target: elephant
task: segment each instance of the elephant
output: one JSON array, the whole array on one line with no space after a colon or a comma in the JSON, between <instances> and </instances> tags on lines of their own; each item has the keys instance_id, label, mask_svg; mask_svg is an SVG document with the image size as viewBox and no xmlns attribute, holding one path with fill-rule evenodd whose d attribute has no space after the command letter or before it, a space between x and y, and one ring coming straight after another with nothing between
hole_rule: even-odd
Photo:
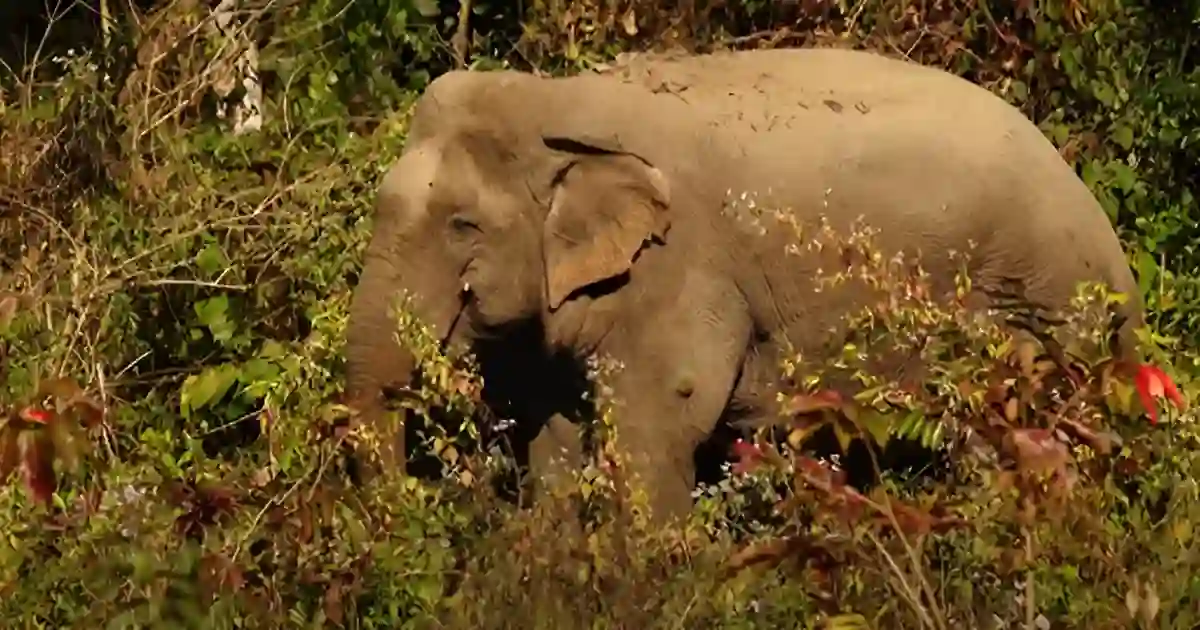
<instances>
[{"instance_id":1,"label":"elephant","mask_svg":"<svg viewBox=\"0 0 1200 630\"><path fill-rule=\"evenodd\" d=\"M719 52L670 58L636 57L620 66L568 77L545 77L515 70L451 71L433 80L414 105L405 149L378 186L372 235L352 301L347 336L347 392L364 423L383 421L383 392L407 386L413 377L413 356L394 342L388 304L401 288L412 296L411 308L448 347L509 340L509 348L546 367L554 356L578 362L595 353L611 357L622 366L610 383L620 402L615 419L627 471L642 479L654 518L671 519L690 512L698 448L727 422L731 408L749 416L774 414L780 360L786 353L819 353L845 313L861 304L864 296L816 290L819 256L789 255L787 231L761 231L734 209L748 194L759 207L785 208L805 226L825 216L836 228L860 217L877 230L881 250L930 253L924 267L943 290L951 290L955 266L935 255L970 250L974 293L1016 278L1030 299L1048 307L1065 306L1081 281L1099 282L1124 295L1117 352L1131 354L1144 308L1120 241L1101 205L1048 139L1019 110L983 88L945 71L867 51L808 48ZM577 395L567 381L524 386L509 377L517 423L528 427L535 475L555 443L574 448L565 403ZM403 435L390 444L394 464L403 459Z\"/></svg>"}]
</instances>

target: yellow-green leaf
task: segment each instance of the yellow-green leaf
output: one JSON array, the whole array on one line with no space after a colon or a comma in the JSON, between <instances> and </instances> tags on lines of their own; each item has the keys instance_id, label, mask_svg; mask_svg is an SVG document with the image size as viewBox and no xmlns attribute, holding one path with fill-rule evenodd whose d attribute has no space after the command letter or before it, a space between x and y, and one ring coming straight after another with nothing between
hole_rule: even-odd
<instances>
[{"instance_id":1,"label":"yellow-green leaf","mask_svg":"<svg viewBox=\"0 0 1200 630\"><path fill-rule=\"evenodd\" d=\"M869 434L878 446L885 448L890 439L891 435L892 416L872 410L866 410L858 420L858 424L865 432Z\"/></svg>"},{"instance_id":2,"label":"yellow-green leaf","mask_svg":"<svg viewBox=\"0 0 1200 630\"><path fill-rule=\"evenodd\" d=\"M840 447L843 453L848 452L849 448L854 436L851 432L847 431L841 422L833 422L832 426Z\"/></svg>"}]
</instances>

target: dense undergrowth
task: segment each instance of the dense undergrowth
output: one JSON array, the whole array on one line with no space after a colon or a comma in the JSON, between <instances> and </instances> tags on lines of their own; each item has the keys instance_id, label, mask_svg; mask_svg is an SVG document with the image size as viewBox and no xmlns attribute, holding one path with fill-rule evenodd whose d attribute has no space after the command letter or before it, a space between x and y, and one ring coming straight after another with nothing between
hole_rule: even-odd
<instances>
[{"instance_id":1,"label":"dense undergrowth","mask_svg":"<svg viewBox=\"0 0 1200 630\"><path fill-rule=\"evenodd\" d=\"M107 3L113 23L90 39L32 41L0 81L0 401L6 422L0 436L0 616L8 627L159 627L830 628L1189 628L1200 622L1198 428L1185 402L1200 393L1197 321L1196 175L1200 85L1192 36L1198 12L1127 0L1051 0L1003 5L945 0L865 0L861 2L532 2L517 16L510 3L337 0L240 2L236 19L220 25L205 2L177 0L138 9ZM438 447L448 471L441 483L385 476L356 491L348 411L338 404L347 303L369 232L373 187L403 146L407 106L429 79L457 63L573 73L630 50L805 45L861 46L950 69L1004 95L1044 129L1104 203L1123 237L1150 311L1143 366L1119 365L1081 341L1104 339L1109 296L1085 291L1056 338L1024 344L955 306L923 298L921 276L902 264L876 263L861 233L835 241L896 299L880 304L837 366L788 365L793 393L780 406L788 431L740 443L730 479L698 493L696 514L687 525L664 531L644 523L633 497L612 483L615 449L601 447L568 495L524 511L497 495L491 480L505 472L502 456ZM792 448L825 423L842 439L916 439L953 453L948 470L916 481L889 480L865 495L849 488L835 466ZM832 395L814 376L854 368L888 339L925 339L921 350L936 367L922 386L870 381L854 399ZM418 322L404 321L397 331L446 377L428 384L425 401L472 415L479 383L427 348ZM255 63L263 95L260 126L235 134L233 108L247 93L243 71ZM600 389L600 427L621 395Z\"/></svg>"}]
</instances>

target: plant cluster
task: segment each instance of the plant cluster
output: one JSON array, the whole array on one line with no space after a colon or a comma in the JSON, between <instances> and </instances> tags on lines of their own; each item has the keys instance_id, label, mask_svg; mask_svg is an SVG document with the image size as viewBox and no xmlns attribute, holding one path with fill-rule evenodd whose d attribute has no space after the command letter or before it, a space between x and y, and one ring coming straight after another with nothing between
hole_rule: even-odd
<instances>
[{"instance_id":1,"label":"plant cluster","mask_svg":"<svg viewBox=\"0 0 1200 630\"><path fill-rule=\"evenodd\" d=\"M737 447L743 483L787 487L775 507L790 527L739 551L731 561L737 568L784 563L801 572L833 612L867 607L847 603L859 597L897 602L886 627L988 627L995 619L1007 624L1056 622L1092 627L1113 621L1189 625L1196 591L1192 577L1170 580L1168 571L1149 570L1152 593L1132 580L1125 588L1112 579L1121 572L1142 570L1113 564L1113 558L1148 552L1176 563L1189 545L1164 529L1145 537L1120 523L1190 530L1195 498L1189 460L1176 449L1196 439L1192 414L1174 415L1160 426L1162 404L1184 412L1188 405L1174 380L1155 364L1127 364L1106 353L1114 318L1110 306L1126 298L1084 285L1070 307L1058 317L1020 298L1001 302L987 312L965 306L973 287L963 274L950 295L940 294L918 260L898 254L889 258L874 246L872 229L859 223L848 237L836 234L826 223L798 254L817 251L843 263L821 278L822 290L838 290L852 283L875 289L878 299L846 319L847 336L818 359L798 357L784 366L793 387L779 402L782 424ZM884 480L867 493L848 484L845 467L813 455L806 442L825 426L832 429L843 452L856 440L867 441L872 457L894 440L910 440L950 454L950 467L938 478L909 483L883 470ZM1093 607L1078 606L1075 597L1094 597ZM1065 584L1059 570L1070 570L1077 583ZM1130 592L1124 612L1115 593Z\"/></svg>"}]
</instances>

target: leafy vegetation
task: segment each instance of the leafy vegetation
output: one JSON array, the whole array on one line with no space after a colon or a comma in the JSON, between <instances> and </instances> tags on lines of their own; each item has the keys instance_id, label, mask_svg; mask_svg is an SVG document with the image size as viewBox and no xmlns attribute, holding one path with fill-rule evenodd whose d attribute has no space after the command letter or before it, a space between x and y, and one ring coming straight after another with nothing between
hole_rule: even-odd
<instances>
[{"instance_id":1,"label":"leafy vegetation","mask_svg":"<svg viewBox=\"0 0 1200 630\"><path fill-rule=\"evenodd\" d=\"M663 3L641 0L512 3L381 0L244 1L230 14L193 0L56 9L49 37L3 53L10 70L0 81L0 441L0 612L9 627L544 627L913 628L1190 627L1199 622L1197 423L1186 403L1199 392L1195 170L1200 112L1200 72L1191 37L1200 14L1195 3L1101 0L988 3L911 0ZM722 483L698 491L695 515L680 528L657 530L642 518L639 496L613 480L619 465L611 430L574 485L535 509L518 509L491 483L507 473L504 457L432 436L447 473L437 483L386 475L356 488L352 453L364 438L338 401L348 300L370 230L370 203L379 177L403 147L408 105L431 78L457 64L572 73L639 50L813 45L867 47L951 70L1006 97L1042 127L1105 205L1123 237L1151 314L1142 366L1113 362L1104 345L1111 296L1087 289L1056 329L1021 338L950 303L932 302L913 266L872 258L869 232L823 236L889 296L857 320L860 337L836 342L834 363L784 365L791 384L776 427L762 427L735 450L739 461ZM825 426L844 444L914 439L951 454L943 470L914 478L887 474L871 490L852 488L835 461L798 448ZM431 374L420 400L472 427L480 387L473 371L437 354L417 322L398 314L397 340L418 350ZM898 350L923 353L933 367L917 386L871 370L870 358ZM865 384L853 398L822 385L840 374L862 374ZM597 425L610 430L612 392L600 387ZM236 113L258 90L242 78L251 68L263 93L258 112ZM599 384L612 367L600 361L592 367ZM904 337L923 341L912 348L888 345ZM111 17L96 29L90 15Z\"/></svg>"}]
</instances>

